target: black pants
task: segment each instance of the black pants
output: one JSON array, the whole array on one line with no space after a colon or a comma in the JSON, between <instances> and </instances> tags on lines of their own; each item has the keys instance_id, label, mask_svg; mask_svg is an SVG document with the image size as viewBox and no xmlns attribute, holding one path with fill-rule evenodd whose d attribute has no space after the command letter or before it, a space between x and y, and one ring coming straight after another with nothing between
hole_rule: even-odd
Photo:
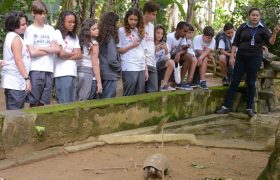
<instances>
[{"instance_id":1,"label":"black pants","mask_svg":"<svg viewBox=\"0 0 280 180\"><path fill-rule=\"evenodd\" d=\"M224 106L229 108L232 104L233 98L238 87L240 83L242 77L246 72L247 98L247 109L252 109L253 107L254 101L254 97L256 92L256 88L255 86L257 73L260 67L262 60L263 56L249 56L241 55L237 54L234 68L232 80L228 92Z\"/></svg>"}]
</instances>

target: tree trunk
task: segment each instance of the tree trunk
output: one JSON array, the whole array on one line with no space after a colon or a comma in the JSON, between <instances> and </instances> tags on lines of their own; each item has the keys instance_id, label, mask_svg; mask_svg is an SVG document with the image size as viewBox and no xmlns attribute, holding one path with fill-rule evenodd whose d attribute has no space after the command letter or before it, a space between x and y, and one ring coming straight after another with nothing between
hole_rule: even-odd
<instances>
[{"instance_id":1,"label":"tree trunk","mask_svg":"<svg viewBox=\"0 0 280 180\"><path fill-rule=\"evenodd\" d=\"M94 17L95 15L96 4L95 0L92 0L91 3L90 13L90 17Z\"/></svg>"},{"instance_id":2,"label":"tree trunk","mask_svg":"<svg viewBox=\"0 0 280 180\"><path fill-rule=\"evenodd\" d=\"M62 0L62 11L69 10L73 9L73 1L71 0Z\"/></svg>"},{"instance_id":3,"label":"tree trunk","mask_svg":"<svg viewBox=\"0 0 280 180\"><path fill-rule=\"evenodd\" d=\"M207 6L208 9L207 10L208 14L207 12L208 16L208 26L211 26L212 24L212 13L211 9L212 11L211 5L212 7L212 0L208 0L208 8Z\"/></svg>"},{"instance_id":4,"label":"tree trunk","mask_svg":"<svg viewBox=\"0 0 280 180\"><path fill-rule=\"evenodd\" d=\"M87 17L87 10L88 0L83 0L82 3L81 15L80 19L81 21L79 22L83 22Z\"/></svg>"},{"instance_id":5,"label":"tree trunk","mask_svg":"<svg viewBox=\"0 0 280 180\"><path fill-rule=\"evenodd\" d=\"M139 0L132 0L132 7L139 8Z\"/></svg>"},{"instance_id":6,"label":"tree trunk","mask_svg":"<svg viewBox=\"0 0 280 180\"><path fill-rule=\"evenodd\" d=\"M192 24L193 19L194 15L193 17L194 12L193 8L194 4L193 0L188 0L188 6L187 13L186 22Z\"/></svg>"},{"instance_id":7,"label":"tree trunk","mask_svg":"<svg viewBox=\"0 0 280 180\"><path fill-rule=\"evenodd\" d=\"M193 21L194 25L198 30L201 34L203 32L203 28L202 27L200 23L199 25L199 23L194 17ZM195 17L195 12L194 15Z\"/></svg>"}]
</instances>

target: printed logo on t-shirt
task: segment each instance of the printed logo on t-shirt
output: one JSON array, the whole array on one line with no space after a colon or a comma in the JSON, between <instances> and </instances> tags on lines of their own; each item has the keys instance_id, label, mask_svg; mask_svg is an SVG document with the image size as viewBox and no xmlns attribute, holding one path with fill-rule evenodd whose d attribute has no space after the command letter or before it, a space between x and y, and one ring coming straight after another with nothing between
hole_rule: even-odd
<instances>
[{"instance_id":1,"label":"printed logo on t-shirt","mask_svg":"<svg viewBox=\"0 0 280 180\"><path fill-rule=\"evenodd\" d=\"M155 53L155 57L158 61L158 62L166 60L165 59L165 51L166 50L162 49L160 50Z\"/></svg>"},{"instance_id":2,"label":"printed logo on t-shirt","mask_svg":"<svg viewBox=\"0 0 280 180\"><path fill-rule=\"evenodd\" d=\"M34 34L33 37L33 43L34 45L43 46L48 46L50 43L50 39L49 35L46 35L42 34L43 35Z\"/></svg>"},{"instance_id":3,"label":"printed logo on t-shirt","mask_svg":"<svg viewBox=\"0 0 280 180\"><path fill-rule=\"evenodd\" d=\"M205 43L203 40L202 42L202 49L203 51L207 50L210 45L211 44Z\"/></svg>"},{"instance_id":4,"label":"printed logo on t-shirt","mask_svg":"<svg viewBox=\"0 0 280 180\"><path fill-rule=\"evenodd\" d=\"M134 39L134 35L132 34L131 33L128 37L128 41L133 41Z\"/></svg>"},{"instance_id":5,"label":"printed logo on t-shirt","mask_svg":"<svg viewBox=\"0 0 280 180\"><path fill-rule=\"evenodd\" d=\"M26 45L26 55L27 59L30 59L30 54L28 49Z\"/></svg>"},{"instance_id":6,"label":"printed logo on t-shirt","mask_svg":"<svg viewBox=\"0 0 280 180\"><path fill-rule=\"evenodd\" d=\"M154 42L154 37L150 36L151 35L147 32L145 32L145 39L146 41L150 41Z\"/></svg>"},{"instance_id":7,"label":"printed logo on t-shirt","mask_svg":"<svg viewBox=\"0 0 280 180\"><path fill-rule=\"evenodd\" d=\"M74 48L71 46L69 44L66 39L65 41L64 39L65 45L64 50L67 52L72 52Z\"/></svg>"}]
</instances>

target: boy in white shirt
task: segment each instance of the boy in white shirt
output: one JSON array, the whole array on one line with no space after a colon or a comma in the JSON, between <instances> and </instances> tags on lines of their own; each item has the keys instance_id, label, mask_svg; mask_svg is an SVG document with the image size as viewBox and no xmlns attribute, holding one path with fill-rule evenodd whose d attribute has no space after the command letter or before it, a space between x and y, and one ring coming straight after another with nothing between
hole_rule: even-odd
<instances>
[{"instance_id":1,"label":"boy in white shirt","mask_svg":"<svg viewBox=\"0 0 280 180\"><path fill-rule=\"evenodd\" d=\"M219 56L218 55L219 64L223 78L222 81L224 86L228 86L231 80L231 75L233 70L234 62L230 62L230 57L231 49L233 41L235 34L234 28L232 24L230 23L226 23L223 29L224 30L220 36L216 39L218 44Z\"/></svg>"},{"instance_id":2,"label":"boy in white shirt","mask_svg":"<svg viewBox=\"0 0 280 180\"><path fill-rule=\"evenodd\" d=\"M154 25L151 23L155 20L157 12L159 9L158 5L151 1L149 1L144 4L143 13L143 17L145 28L145 36L143 40L146 41L147 48L146 55L146 62L148 67L148 71L149 77L145 84L145 91L149 93L150 92L154 92L158 91L158 76L157 72L155 54L154 35Z\"/></svg>"},{"instance_id":3,"label":"boy in white shirt","mask_svg":"<svg viewBox=\"0 0 280 180\"><path fill-rule=\"evenodd\" d=\"M197 59L198 59L197 63L199 67L199 76L200 80L198 84L198 87L202 89L208 89L205 76L206 74L207 68L207 64L210 53L215 49L215 39L213 38L215 33L213 28L210 26L208 26L203 29L203 33L204 34L195 36L194 41L194 50L196 54Z\"/></svg>"},{"instance_id":4,"label":"boy in white shirt","mask_svg":"<svg viewBox=\"0 0 280 180\"><path fill-rule=\"evenodd\" d=\"M177 24L176 31L168 34L167 37L167 41L166 43L168 47L169 52L171 56L171 60L172 58L177 66L179 61L180 66L182 65L181 77L181 81L179 84L175 84L177 89L188 90L192 90L192 88L187 84L182 81L184 78L188 70L192 60L193 59L189 56L187 52L188 50L188 46L185 38L188 32L188 25L186 22L182 21Z\"/></svg>"},{"instance_id":5,"label":"boy in white shirt","mask_svg":"<svg viewBox=\"0 0 280 180\"><path fill-rule=\"evenodd\" d=\"M188 32L186 36L186 42L189 47L187 53L191 56L192 62L191 60L191 65L189 66L188 73L187 85L193 88L194 87L195 87L192 83L193 78L194 74L197 64L197 59L195 55L195 53L193 47L192 39L194 34L194 29L192 25L190 24L188 24L188 28L189 28Z\"/></svg>"},{"instance_id":6,"label":"boy in white shirt","mask_svg":"<svg viewBox=\"0 0 280 180\"><path fill-rule=\"evenodd\" d=\"M47 6L43 1L39 0L35 0L32 4L31 10L34 17L34 22L27 29L24 35L25 40L31 57L31 69L29 74L32 86L32 89L29 95L27 100L30 104L30 107L38 106L42 106L46 104L50 104L51 97L52 91L53 78L54 62L54 55L60 51L60 48L58 44L55 40L55 31L53 27L45 24L47 13Z\"/></svg>"}]
</instances>

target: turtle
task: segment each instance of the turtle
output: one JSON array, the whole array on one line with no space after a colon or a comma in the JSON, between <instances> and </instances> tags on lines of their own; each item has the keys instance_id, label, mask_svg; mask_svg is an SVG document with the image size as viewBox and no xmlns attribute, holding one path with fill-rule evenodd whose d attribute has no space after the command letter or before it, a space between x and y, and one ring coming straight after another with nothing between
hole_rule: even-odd
<instances>
[{"instance_id":1,"label":"turtle","mask_svg":"<svg viewBox=\"0 0 280 180\"><path fill-rule=\"evenodd\" d=\"M163 172L165 176L168 172L168 170L169 166L167 158L163 154L157 153L159 154L154 154L147 157L144 163L144 168L143 166L144 174L144 180L148 180L150 178L148 177L157 178L162 178L162 174Z\"/></svg>"}]
</instances>

